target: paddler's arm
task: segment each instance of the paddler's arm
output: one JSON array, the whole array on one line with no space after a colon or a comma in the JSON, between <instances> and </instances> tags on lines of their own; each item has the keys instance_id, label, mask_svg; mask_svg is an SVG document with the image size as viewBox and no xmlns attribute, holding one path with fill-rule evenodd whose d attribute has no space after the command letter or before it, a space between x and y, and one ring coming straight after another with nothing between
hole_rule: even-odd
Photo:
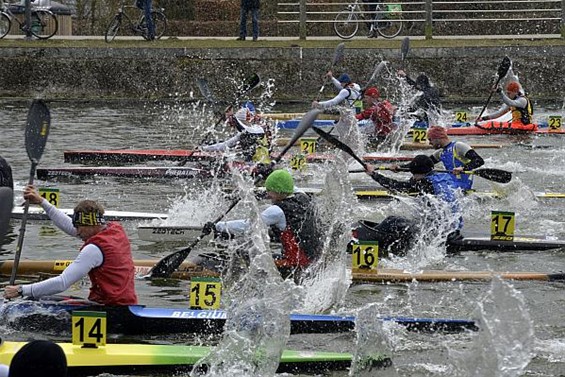
<instances>
[{"instance_id":1,"label":"paddler's arm","mask_svg":"<svg viewBox=\"0 0 565 377\"><path fill-rule=\"evenodd\" d=\"M387 189L395 192L402 193L417 193L418 191L410 181L405 182L396 180L385 176L371 169L367 173L370 177L382 186Z\"/></svg>"},{"instance_id":2,"label":"paddler's arm","mask_svg":"<svg viewBox=\"0 0 565 377\"><path fill-rule=\"evenodd\" d=\"M103 255L100 249L95 244L90 244L83 248L75 260L58 276L37 283L24 285L6 286L4 294L4 298L14 298L19 296L37 298L49 295L61 293L69 288L73 284L85 277L94 268L101 266L103 262ZM21 286L21 295L19 290Z\"/></svg>"},{"instance_id":3,"label":"paddler's arm","mask_svg":"<svg viewBox=\"0 0 565 377\"><path fill-rule=\"evenodd\" d=\"M225 151L229 148L232 148L236 146L240 138L240 133L239 133L234 136L226 141L210 145L204 145L200 146L200 150L209 152L214 151Z\"/></svg>"},{"instance_id":4,"label":"paddler's arm","mask_svg":"<svg viewBox=\"0 0 565 377\"><path fill-rule=\"evenodd\" d=\"M262 212L260 216L262 220L267 227L275 225L278 229L283 230L286 228L286 219L282 210L279 206L275 205L271 205ZM216 230L219 232L242 233L248 230L250 226L249 220L232 220L230 221L224 221L216 223Z\"/></svg>"},{"instance_id":5,"label":"paddler's arm","mask_svg":"<svg viewBox=\"0 0 565 377\"><path fill-rule=\"evenodd\" d=\"M46 213L56 226L63 231L71 236L76 237L77 233L76 228L72 225L72 220L65 212L52 205L48 201L41 197L33 185L28 185L24 190L24 198L29 200L30 204L39 204L44 209Z\"/></svg>"},{"instance_id":6,"label":"paddler's arm","mask_svg":"<svg viewBox=\"0 0 565 377\"><path fill-rule=\"evenodd\" d=\"M456 142L454 148L458 156L463 156L470 161L462 167L456 168L452 170L456 173L463 171L468 171L473 170L483 165L484 165L484 161L482 157L473 149L468 144L461 142Z\"/></svg>"}]
</instances>

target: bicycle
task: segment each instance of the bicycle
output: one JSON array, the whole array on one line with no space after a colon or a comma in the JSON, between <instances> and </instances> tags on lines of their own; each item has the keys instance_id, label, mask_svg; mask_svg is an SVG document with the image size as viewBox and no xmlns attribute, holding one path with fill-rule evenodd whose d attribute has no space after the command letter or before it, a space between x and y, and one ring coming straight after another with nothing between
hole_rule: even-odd
<instances>
[{"instance_id":1,"label":"bicycle","mask_svg":"<svg viewBox=\"0 0 565 377\"><path fill-rule=\"evenodd\" d=\"M112 20L106 30L105 35L105 41L108 43L112 42L118 33L124 21L127 22L127 28L135 35L142 35L144 39L149 40L149 37L147 33L147 28L145 22L145 17L144 12L135 5L125 5L123 0L122 0L121 5L117 13ZM166 31L167 27L167 18L163 12L163 8L151 9L151 15L155 29L155 39L160 39ZM131 17L124 11L125 9L134 8L141 12L141 15L136 23L133 22Z\"/></svg>"},{"instance_id":2,"label":"bicycle","mask_svg":"<svg viewBox=\"0 0 565 377\"><path fill-rule=\"evenodd\" d=\"M350 39L355 36L358 31L360 22L372 22L373 29L385 38L393 38L397 36L401 33L403 27L402 18L402 10L400 4L375 4L375 18L368 19L368 16L361 6L360 0L356 0L348 5L346 10L340 11L336 16L334 23L334 29L337 35L343 39ZM384 5L387 10L382 10ZM369 15L373 16L373 12Z\"/></svg>"},{"instance_id":3,"label":"bicycle","mask_svg":"<svg viewBox=\"0 0 565 377\"><path fill-rule=\"evenodd\" d=\"M49 39L57 33L58 29L58 20L54 13L44 8L36 7L32 7L31 12L31 27L29 30L33 36L39 39ZM10 5L6 3L2 2L0 13L0 39L4 38L10 31L14 20L18 23L20 29L27 35L27 26L24 14L24 21L22 22L14 15L10 9Z\"/></svg>"}]
</instances>

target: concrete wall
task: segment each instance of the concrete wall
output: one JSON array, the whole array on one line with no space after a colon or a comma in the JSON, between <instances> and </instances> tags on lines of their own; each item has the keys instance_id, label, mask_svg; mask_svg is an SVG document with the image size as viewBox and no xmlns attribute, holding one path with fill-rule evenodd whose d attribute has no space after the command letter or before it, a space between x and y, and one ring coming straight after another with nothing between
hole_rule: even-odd
<instances>
[{"instance_id":1,"label":"concrete wall","mask_svg":"<svg viewBox=\"0 0 565 377\"><path fill-rule=\"evenodd\" d=\"M6 48L0 49L0 97L36 97L70 99L95 98L145 98L149 99L179 97L187 97L191 91L200 96L194 80L199 77L206 78L216 97L230 99L238 81L255 71L265 80L272 79L276 90L273 99L308 101L315 97L333 56L333 48L249 48L227 49L153 48ZM514 69L532 98L560 101L565 97L565 66L563 62L565 46L543 47L428 48L411 48L406 61L406 70L414 76L424 71L440 89L445 100L460 101L483 101L495 77L497 68L505 54L514 61ZM386 60L390 62L391 72L385 72L379 86L394 85L395 81L385 81L386 76L393 77L400 64L400 53L398 49L346 49L345 59L334 70L338 73L346 71L362 84L373 71L375 61Z\"/></svg>"}]
</instances>

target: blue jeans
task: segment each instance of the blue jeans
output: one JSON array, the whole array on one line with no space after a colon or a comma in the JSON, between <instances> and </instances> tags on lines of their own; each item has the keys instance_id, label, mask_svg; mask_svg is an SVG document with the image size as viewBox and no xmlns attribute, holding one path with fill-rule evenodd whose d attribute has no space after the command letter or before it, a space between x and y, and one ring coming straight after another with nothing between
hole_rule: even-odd
<instances>
[{"instance_id":1,"label":"blue jeans","mask_svg":"<svg viewBox=\"0 0 565 377\"><path fill-rule=\"evenodd\" d=\"M152 18L151 14L152 6L152 0L145 0L144 5L144 13L146 22L147 32L147 36L149 40L153 40L155 37L155 27Z\"/></svg>"},{"instance_id":2,"label":"blue jeans","mask_svg":"<svg viewBox=\"0 0 565 377\"><path fill-rule=\"evenodd\" d=\"M256 9L246 9L242 7L240 13L240 37L247 37L247 13L251 11L252 21L253 38L258 38L259 29L258 24L259 13L259 9L255 8Z\"/></svg>"}]
</instances>

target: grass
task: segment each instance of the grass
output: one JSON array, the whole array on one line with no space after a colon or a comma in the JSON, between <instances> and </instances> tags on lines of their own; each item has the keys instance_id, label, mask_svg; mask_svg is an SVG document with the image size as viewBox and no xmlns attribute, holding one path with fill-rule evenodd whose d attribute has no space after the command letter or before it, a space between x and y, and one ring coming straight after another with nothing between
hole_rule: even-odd
<instances>
[{"instance_id":1,"label":"grass","mask_svg":"<svg viewBox=\"0 0 565 377\"><path fill-rule=\"evenodd\" d=\"M293 47L314 48L334 48L337 42L345 42L348 48L368 49L383 48L397 49L402 41L398 40L389 40L379 39L375 40L359 39L344 41L337 38L330 40L317 40L311 39L301 40L297 38L288 40L260 40L256 42L246 41L237 41L233 39L180 39L173 37L153 42L144 41L141 37L137 39L121 39L108 43L100 39L59 39L26 41L22 39L0 39L0 48L142 48L255 48L259 47L266 48L289 48ZM434 39L430 40L416 39L411 39L410 44L411 48L448 48L530 46L565 46L565 39L552 38L550 39Z\"/></svg>"}]
</instances>

